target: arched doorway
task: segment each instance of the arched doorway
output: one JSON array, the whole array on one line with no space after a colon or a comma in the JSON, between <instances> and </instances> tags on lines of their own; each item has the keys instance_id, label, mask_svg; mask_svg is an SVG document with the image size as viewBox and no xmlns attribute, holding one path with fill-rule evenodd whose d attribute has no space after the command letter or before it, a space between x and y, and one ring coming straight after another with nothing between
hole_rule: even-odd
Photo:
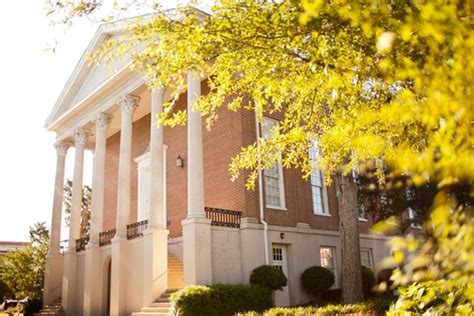
<instances>
[{"instance_id":1,"label":"arched doorway","mask_svg":"<svg viewBox=\"0 0 474 316\"><path fill-rule=\"evenodd\" d=\"M105 315L109 315L110 313L110 299L111 293L110 295L111 285L111 258L110 256L106 258L104 266L103 281L103 297L104 301L102 307L103 305L103 312L105 308Z\"/></svg>"}]
</instances>

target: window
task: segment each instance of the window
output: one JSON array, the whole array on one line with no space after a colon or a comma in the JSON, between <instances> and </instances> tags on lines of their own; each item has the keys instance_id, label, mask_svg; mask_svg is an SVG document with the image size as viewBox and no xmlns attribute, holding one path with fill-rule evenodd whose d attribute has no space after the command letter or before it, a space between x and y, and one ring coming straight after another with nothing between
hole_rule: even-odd
<instances>
[{"instance_id":1,"label":"window","mask_svg":"<svg viewBox=\"0 0 474 316\"><path fill-rule=\"evenodd\" d=\"M361 264L363 266L365 266L371 268L373 267L372 252L370 248L361 248L360 252Z\"/></svg>"},{"instance_id":2,"label":"window","mask_svg":"<svg viewBox=\"0 0 474 316\"><path fill-rule=\"evenodd\" d=\"M313 206L313 210L314 214L318 214L329 215L327 200L326 191L323 181L323 177L321 172L317 164L317 159L319 155L319 150L315 141L312 141L309 150L309 156L310 162L314 167L314 172L311 176L311 186Z\"/></svg>"},{"instance_id":3,"label":"window","mask_svg":"<svg viewBox=\"0 0 474 316\"><path fill-rule=\"evenodd\" d=\"M337 286L337 275L336 262L335 251L335 247L321 246L320 249L320 255L321 267L323 267L329 270L334 274L335 280L334 286Z\"/></svg>"},{"instance_id":4,"label":"window","mask_svg":"<svg viewBox=\"0 0 474 316\"><path fill-rule=\"evenodd\" d=\"M283 180L283 171L281 162L278 162L271 167L271 168L263 170L265 191L265 196L266 206L270 208L285 209L284 183ZM264 116L262 123L262 137L270 137L272 128L278 125L278 121Z\"/></svg>"}]
</instances>

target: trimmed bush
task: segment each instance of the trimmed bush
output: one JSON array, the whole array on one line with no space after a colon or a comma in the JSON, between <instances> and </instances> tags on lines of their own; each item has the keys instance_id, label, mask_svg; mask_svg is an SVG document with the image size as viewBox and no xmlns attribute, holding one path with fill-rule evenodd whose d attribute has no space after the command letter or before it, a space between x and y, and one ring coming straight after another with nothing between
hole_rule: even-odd
<instances>
[{"instance_id":1,"label":"trimmed bush","mask_svg":"<svg viewBox=\"0 0 474 316\"><path fill-rule=\"evenodd\" d=\"M321 297L321 301L326 303L330 303L337 304L341 302L342 294L342 289L338 289L340 288L336 289L330 289L323 292L322 291Z\"/></svg>"},{"instance_id":2,"label":"trimmed bush","mask_svg":"<svg viewBox=\"0 0 474 316\"><path fill-rule=\"evenodd\" d=\"M271 291L258 285L233 285L217 284L210 286L204 286L194 285L188 286L171 295L171 299L174 315L191 316L197 315L216 316L231 316L239 312L244 312L252 310L257 312L261 312L271 307L272 305Z\"/></svg>"},{"instance_id":3,"label":"trimmed bush","mask_svg":"<svg viewBox=\"0 0 474 316\"><path fill-rule=\"evenodd\" d=\"M365 297L367 297L371 295L373 291L374 290L372 290L376 283L375 278L373 271L369 268L365 266L362 266L362 278L363 292Z\"/></svg>"},{"instance_id":4,"label":"trimmed bush","mask_svg":"<svg viewBox=\"0 0 474 316\"><path fill-rule=\"evenodd\" d=\"M329 270L325 268L318 266L313 266L305 270L301 276L301 280L303 288L307 293L314 296L318 298L320 297L322 292L327 290L334 284L335 280L334 274Z\"/></svg>"},{"instance_id":5,"label":"trimmed bush","mask_svg":"<svg viewBox=\"0 0 474 316\"><path fill-rule=\"evenodd\" d=\"M268 265L263 265L256 268L252 271L250 278L250 283L255 285L259 285L266 288L273 290L282 290L287 284L287 279L284 273L279 269L275 267Z\"/></svg>"}]
</instances>

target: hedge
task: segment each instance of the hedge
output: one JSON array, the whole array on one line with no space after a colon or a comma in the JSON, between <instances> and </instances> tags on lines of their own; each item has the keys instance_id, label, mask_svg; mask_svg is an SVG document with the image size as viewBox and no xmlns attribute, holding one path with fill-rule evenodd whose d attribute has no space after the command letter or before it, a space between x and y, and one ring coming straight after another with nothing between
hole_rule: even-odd
<instances>
[{"instance_id":1,"label":"hedge","mask_svg":"<svg viewBox=\"0 0 474 316\"><path fill-rule=\"evenodd\" d=\"M290 316L295 315L300 316L323 316L346 315L385 315L385 312L389 310L390 306L396 299L392 296L382 296L361 303L345 305L337 304L332 304L320 307L313 306L297 307L278 307L272 308L263 312L251 311L253 312L241 313L237 315L241 316Z\"/></svg>"},{"instance_id":2,"label":"hedge","mask_svg":"<svg viewBox=\"0 0 474 316\"><path fill-rule=\"evenodd\" d=\"M262 312L272 306L272 299L270 290L257 285L233 285L218 284L210 286L204 286L194 285L188 286L171 295L173 315L192 316L199 315L214 316L232 316L237 313L249 311Z\"/></svg>"}]
</instances>

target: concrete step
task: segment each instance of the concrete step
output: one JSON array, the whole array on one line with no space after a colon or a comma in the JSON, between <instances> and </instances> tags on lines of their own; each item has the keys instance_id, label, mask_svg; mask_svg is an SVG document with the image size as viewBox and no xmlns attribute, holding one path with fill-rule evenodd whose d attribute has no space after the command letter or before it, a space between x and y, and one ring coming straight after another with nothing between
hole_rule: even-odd
<instances>
[{"instance_id":1,"label":"concrete step","mask_svg":"<svg viewBox=\"0 0 474 316\"><path fill-rule=\"evenodd\" d=\"M160 297L156 299L156 302L159 303L169 303L170 301L169 297L164 297L166 298Z\"/></svg>"},{"instance_id":2,"label":"concrete step","mask_svg":"<svg viewBox=\"0 0 474 316\"><path fill-rule=\"evenodd\" d=\"M133 311L132 316L146 316L144 315L151 316L169 316L169 312L164 313L160 312L134 312Z\"/></svg>"},{"instance_id":3,"label":"concrete step","mask_svg":"<svg viewBox=\"0 0 474 316\"><path fill-rule=\"evenodd\" d=\"M150 307L164 308L168 308L170 307L170 303L168 302L160 302L162 303L155 302L150 305Z\"/></svg>"},{"instance_id":4,"label":"concrete step","mask_svg":"<svg viewBox=\"0 0 474 316\"><path fill-rule=\"evenodd\" d=\"M169 308L150 307L142 307L140 310L140 312L150 312L165 313L169 312Z\"/></svg>"}]
</instances>

